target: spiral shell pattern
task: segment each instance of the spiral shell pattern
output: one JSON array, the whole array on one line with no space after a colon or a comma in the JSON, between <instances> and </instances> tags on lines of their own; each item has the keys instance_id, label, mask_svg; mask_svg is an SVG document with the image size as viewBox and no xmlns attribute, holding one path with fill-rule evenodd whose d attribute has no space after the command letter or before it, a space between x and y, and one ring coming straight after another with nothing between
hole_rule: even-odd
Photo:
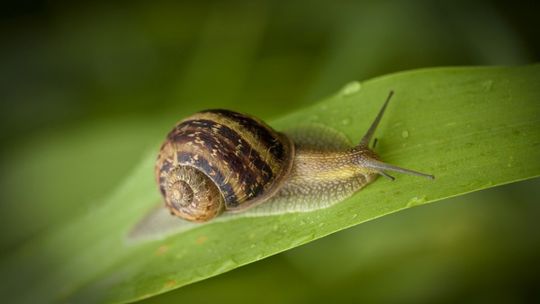
<instances>
[{"instance_id":1,"label":"spiral shell pattern","mask_svg":"<svg viewBox=\"0 0 540 304\"><path fill-rule=\"evenodd\" d=\"M278 190L282 181L291 169L294 151L294 146L286 136L272 129L262 121L246 115L227 110L207 110L193 115L178 123L168 135L160 151L156 165L156 175L160 189L168 207L176 215L192 220L202 221L212 218L224 209L229 211L242 210L251 206L261 203ZM193 219L193 214L184 216L175 207L179 197L191 199L186 205L194 205L192 192L197 193L197 189L202 186L208 188L203 196L213 192L204 180L212 181L221 197L215 198L216 204L223 203L223 207L209 207L207 202L199 202L204 210L196 212L207 212L214 213L208 219L199 217ZM182 175L182 170L187 167L197 169L191 173ZM177 186L171 191L171 182L182 178L182 182L175 181ZM202 177L189 177L190 174L202 174ZM191 190L183 184L187 180Z\"/></svg>"}]
</instances>

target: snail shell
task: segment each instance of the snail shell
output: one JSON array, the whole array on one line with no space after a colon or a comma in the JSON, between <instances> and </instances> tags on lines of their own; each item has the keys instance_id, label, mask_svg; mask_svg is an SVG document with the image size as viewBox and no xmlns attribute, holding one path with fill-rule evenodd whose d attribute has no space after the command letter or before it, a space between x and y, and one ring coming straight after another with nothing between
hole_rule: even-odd
<instances>
[{"instance_id":1,"label":"snail shell","mask_svg":"<svg viewBox=\"0 0 540 304\"><path fill-rule=\"evenodd\" d=\"M178 123L168 135L160 150L155 169L161 193L165 199L166 205L173 214L191 221L206 221L216 216L225 210L238 211L262 203L276 192L291 170L294 156L294 146L288 137L274 130L259 119L227 110L209 110L194 114Z\"/></svg>"},{"instance_id":2,"label":"snail shell","mask_svg":"<svg viewBox=\"0 0 540 304\"><path fill-rule=\"evenodd\" d=\"M179 122L169 134L162 146L156 163L155 172L160 191L168 208L172 214L190 221L201 222L208 221L223 212L239 212L266 202L270 208L275 201L286 201L303 204L318 201L322 206L327 202L335 202L346 198L374 180L379 175L394 179L384 171L391 171L433 178L434 176L384 163L379 158L368 145L393 93L392 91L371 126L357 146L346 148L334 148L330 145L320 146L315 135L307 138L295 136L295 142L288 136L274 130L257 118L227 110L210 110L197 113Z\"/></svg>"}]
</instances>

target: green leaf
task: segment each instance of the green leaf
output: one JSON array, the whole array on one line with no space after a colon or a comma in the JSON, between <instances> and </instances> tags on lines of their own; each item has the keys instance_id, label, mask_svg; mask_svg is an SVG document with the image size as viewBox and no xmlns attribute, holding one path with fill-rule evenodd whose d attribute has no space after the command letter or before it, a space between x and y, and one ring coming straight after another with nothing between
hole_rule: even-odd
<instances>
[{"instance_id":1,"label":"green leaf","mask_svg":"<svg viewBox=\"0 0 540 304\"><path fill-rule=\"evenodd\" d=\"M540 65L523 67L461 68L426 69L389 75L361 83L350 84L341 92L319 103L271 122L278 130L292 127L299 121L321 123L341 131L355 143L359 140L391 89L396 93L376 133L379 143L376 150L384 161L401 166L431 173L437 177L434 181L399 174L396 181L380 179L348 199L329 208L307 213L297 213L254 218L239 218L224 222L214 222L162 240L135 244L129 242L126 237L131 230L160 200L153 178L153 164L159 141L149 144L150 153L117 191L87 212L42 233L3 259L0 269L2 299L8 302L58 301L71 302L131 301L147 297L216 275L357 224L403 209L494 186L540 176L540 163L537 152L540 144Z\"/></svg>"}]
</instances>

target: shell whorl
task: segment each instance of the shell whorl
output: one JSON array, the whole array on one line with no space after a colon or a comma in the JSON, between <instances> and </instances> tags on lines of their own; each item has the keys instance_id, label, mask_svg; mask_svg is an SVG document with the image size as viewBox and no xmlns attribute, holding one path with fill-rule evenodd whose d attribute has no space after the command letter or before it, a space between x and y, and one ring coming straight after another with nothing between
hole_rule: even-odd
<instances>
[{"instance_id":1,"label":"shell whorl","mask_svg":"<svg viewBox=\"0 0 540 304\"><path fill-rule=\"evenodd\" d=\"M179 166L174 169L164 176L165 177L164 184L162 185L165 196L166 205L172 214L193 221L202 222L213 218L221 213L224 207L223 199L218 189L209 178L193 167L187 166Z\"/></svg>"},{"instance_id":2,"label":"shell whorl","mask_svg":"<svg viewBox=\"0 0 540 304\"><path fill-rule=\"evenodd\" d=\"M171 212L188 220L203 221L211 219L223 210L236 211L261 203L278 190L284 178L291 169L294 155L294 146L286 136L273 130L263 122L250 116L226 110L210 110L197 113L183 120L170 132L161 148L156 165L156 174L161 192ZM192 215L209 212L208 218ZM184 207L189 206L184 212L179 206L182 201ZM190 193L205 193L198 196ZM197 202L192 198L201 198ZM198 192L201 187L205 189ZM185 201L191 199L189 203Z\"/></svg>"}]
</instances>

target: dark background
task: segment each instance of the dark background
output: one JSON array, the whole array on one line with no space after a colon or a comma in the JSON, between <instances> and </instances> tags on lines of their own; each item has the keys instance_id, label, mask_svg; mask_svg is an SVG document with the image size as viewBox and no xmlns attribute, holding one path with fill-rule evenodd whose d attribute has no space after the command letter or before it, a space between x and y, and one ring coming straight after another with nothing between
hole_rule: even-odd
<instances>
[{"instance_id":1,"label":"dark background","mask_svg":"<svg viewBox=\"0 0 540 304\"><path fill-rule=\"evenodd\" d=\"M344 83L353 79L365 79L391 72L422 67L454 65L523 64L537 61L540 55L539 34L540 23L536 15L538 6L535 1L292 1L159 1L118 2L98 1L6 1L1 9L1 59L2 140L16 140L23 134L38 132L44 128L62 128L81 121L121 116L159 114L187 103L210 102L232 104L257 103L261 113L277 114L316 100L335 91Z\"/></svg>"}]
</instances>

